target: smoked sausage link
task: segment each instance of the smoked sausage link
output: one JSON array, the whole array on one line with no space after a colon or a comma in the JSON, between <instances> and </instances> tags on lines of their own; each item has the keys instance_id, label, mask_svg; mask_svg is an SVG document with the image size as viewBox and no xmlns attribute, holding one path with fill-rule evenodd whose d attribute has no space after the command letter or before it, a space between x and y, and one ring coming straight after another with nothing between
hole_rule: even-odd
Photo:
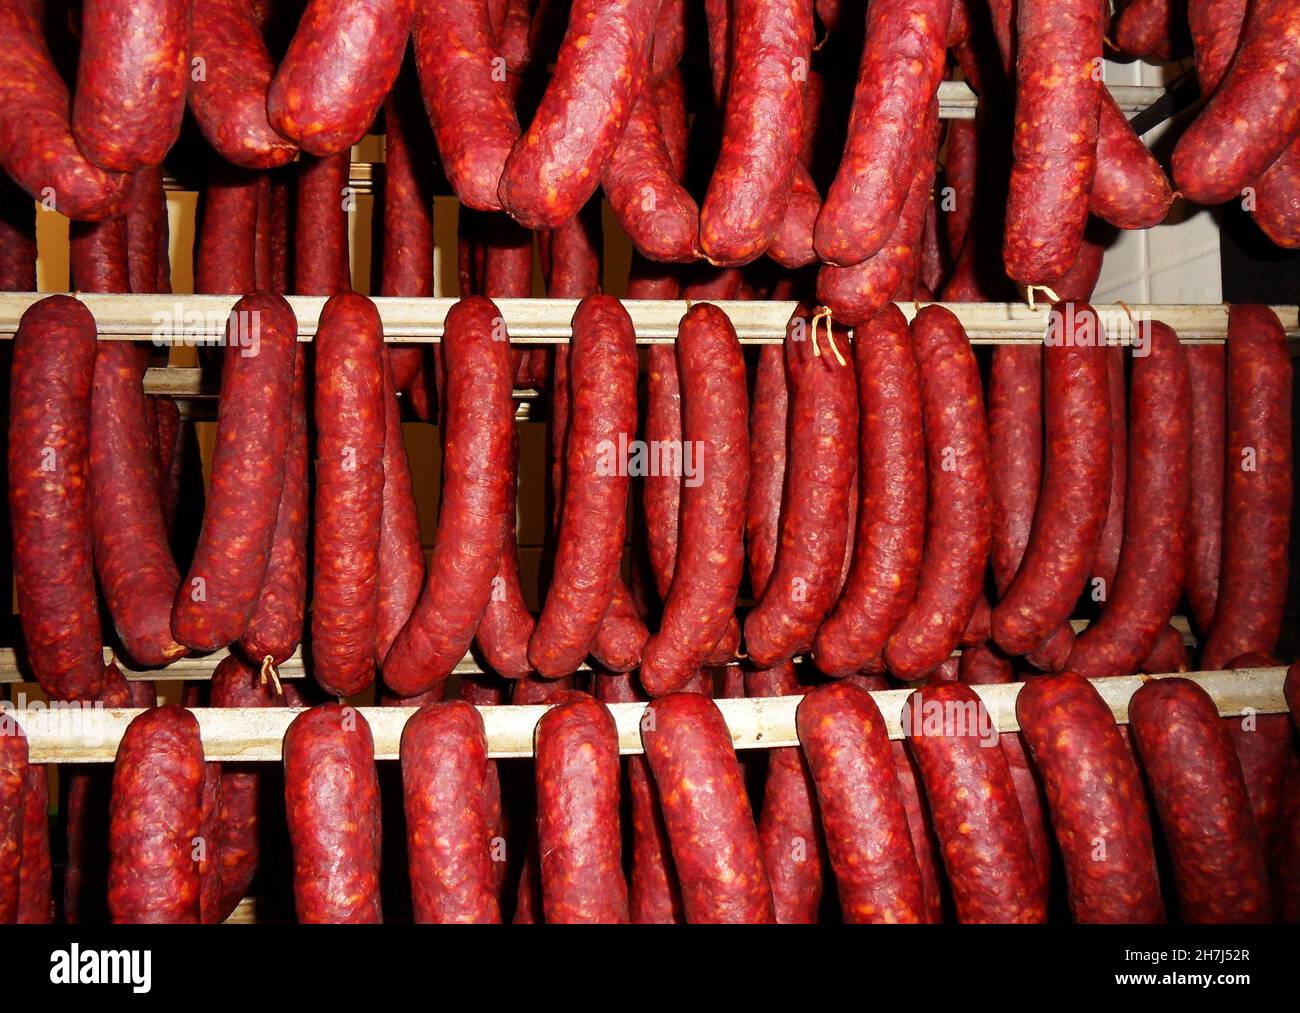
<instances>
[{"instance_id":1,"label":"smoked sausage link","mask_svg":"<svg viewBox=\"0 0 1300 1013\"><path fill-rule=\"evenodd\" d=\"M1163 923L1164 911L1143 786L1130 749L1107 706L1093 685L1073 672L1029 679L1017 697L1016 709L1019 726L1044 785L1055 835L1064 861L1072 915L1077 923Z\"/></svg>"},{"instance_id":2,"label":"smoked sausage link","mask_svg":"<svg viewBox=\"0 0 1300 1013\"><path fill-rule=\"evenodd\" d=\"M799 705L796 718L799 739L814 781L828 853L836 878L841 909L847 923L919 923L927 920L922 884L884 720L869 693L855 686L838 682L815 689Z\"/></svg>"},{"instance_id":3,"label":"smoked sausage link","mask_svg":"<svg viewBox=\"0 0 1300 1013\"><path fill-rule=\"evenodd\" d=\"M773 904L756 827L728 727L713 701L698 693L678 693L657 699L648 706L640 732L659 797L680 885L686 918L689 923L773 923Z\"/></svg>"},{"instance_id":4,"label":"smoked sausage link","mask_svg":"<svg viewBox=\"0 0 1300 1013\"><path fill-rule=\"evenodd\" d=\"M197 720L189 710L173 705L147 710L130 723L118 749L114 766L110 810L108 904L113 923L198 923L200 913L200 875L194 852L200 829L204 774L204 757Z\"/></svg>"},{"instance_id":5,"label":"smoked sausage link","mask_svg":"<svg viewBox=\"0 0 1300 1013\"><path fill-rule=\"evenodd\" d=\"M41 687L55 700L94 700L104 678L94 573L88 485L90 460L89 435L96 342L95 320L81 302L56 294L32 305L21 318L14 342L10 382L8 465L10 518L12 523L17 601L27 658Z\"/></svg>"},{"instance_id":6,"label":"smoked sausage link","mask_svg":"<svg viewBox=\"0 0 1300 1013\"><path fill-rule=\"evenodd\" d=\"M228 645L243 634L257 604L269 562L284 478L297 332L295 314L283 296L255 292L238 300L228 321L217 431L205 517L189 573L178 589L172 612L172 633L181 644L206 652Z\"/></svg>"},{"instance_id":7,"label":"smoked sausage link","mask_svg":"<svg viewBox=\"0 0 1300 1013\"><path fill-rule=\"evenodd\" d=\"M287 730L283 742L286 812L294 862L294 892L298 920L305 924L370 924L382 922L379 886L381 835L379 795L372 734L364 717L354 708L329 702L298 714Z\"/></svg>"},{"instance_id":8,"label":"smoked sausage link","mask_svg":"<svg viewBox=\"0 0 1300 1013\"><path fill-rule=\"evenodd\" d=\"M350 147L366 133L396 78L402 62L414 10L414 0L311 0L301 17L293 37L271 83L267 96L267 112L270 125L314 156L332 155Z\"/></svg>"},{"instance_id":9,"label":"smoked sausage link","mask_svg":"<svg viewBox=\"0 0 1300 1013\"><path fill-rule=\"evenodd\" d=\"M583 694L572 694L542 715L535 732L535 771L537 790L537 835L544 916L547 924L628 923L628 893L622 870L619 813L619 782L618 735L614 720L604 705Z\"/></svg>"},{"instance_id":10,"label":"smoked sausage link","mask_svg":"<svg viewBox=\"0 0 1300 1013\"><path fill-rule=\"evenodd\" d=\"M401 765L414 918L418 924L500 923L494 878L485 788L488 768L486 739L478 709L460 700L426 704L404 725L401 742Z\"/></svg>"},{"instance_id":11,"label":"smoked sausage link","mask_svg":"<svg viewBox=\"0 0 1300 1013\"><path fill-rule=\"evenodd\" d=\"M679 520L680 540L659 631L647 642L641 664L640 682L651 697L678 690L693 676L722 637L732 617L744 566L743 542L749 471L748 406L744 357L733 327L723 312L710 303L693 304L680 323L676 346L681 383L683 445L690 444L702 471L697 482L683 482Z\"/></svg>"},{"instance_id":12,"label":"smoked sausage link","mask_svg":"<svg viewBox=\"0 0 1300 1013\"><path fill-rule=\"evenodd\" d=\"M1248 794L1233 745L1212 698L1197 684L1183 677L1148 681L1134 694L1129 703L1130 724L1168 847L1183 921L1192 924L1263 923L1272 919L1267 866L1250 806Z\"/></svg>"}]
</instances>

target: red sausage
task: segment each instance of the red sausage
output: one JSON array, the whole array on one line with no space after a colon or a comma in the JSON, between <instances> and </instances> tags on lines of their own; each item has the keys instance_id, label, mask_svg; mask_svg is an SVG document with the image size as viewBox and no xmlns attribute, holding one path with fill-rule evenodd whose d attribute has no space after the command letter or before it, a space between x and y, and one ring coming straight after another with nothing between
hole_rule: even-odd
<instances>
[{"instance_id":1,"label":"red sausage","mask_svg":"<svg viewBox=\"0 0 1300 1013\"><path fill-rule=\"evenodd\" d=\"M189 573L179 587L172 611L172 633L180 643L202 652L224 646L243 635L254 612L269 564L285 471L297 327L293 311L282 297L261 292L242 297L233 309L226 330L226 349L207 509Z\"/></svg>"},{"instance_id":2,"label":"red sausage","mask_svg":"<svg viewBox=\"0 0 1300 1013\"><path fill-rule=\"evenodd\" d=\"M990 459L1001 464L990 473L992 528L990 560L998 593L1003 594L1017 574L1029 539L1041 482L1043 450L1042 397L1042 347L1038 345L1005 345L999 345L993 350L988 397L988 420Z\"/></svg>"},{"instance_id":3,"label":"red sausage","mask_svg":"<svg viewBox=\"0 0 1300 1013\"><path fill-rule=\"evenodd\" d=\"M1300 247L1300 140L1295 140L1256 183L1256 197L1253 217L1261 229L1275 245L1289 249Z\"/></svg>"},{"instance_id":4,"label":"red sausage","mask_svg":"<svg viewBox=\"0 0 1300 1013\"><path fill-rule=\"evenodd\" d=\"M1189 396L1185 350L1170 327L1153 321L1143 328L1149 354L1135 356L1132 376L1125 537L1113 588L1100 619L1078 637L1064 666L1088 678L1130 674L1143 659L1172 614L1181 591L1185 556L1190 426L1186 410Z\"/></svg>"},{"instance_id":5,"label":"red sausage","mask_svg":"<svg viewBox=\"0 0 1300 1013\"><path fill-rule=\"evenodd\" d=\"M1230 311L1226 374L1227 405L1223 544L1217 604L1202 659L1203 668L1216 669L1234 657L1250 652L1271 653L1280 634L1288 582L1288 553L1292 491L1291 366L1285 334L1275 314L1264 306L1235 306Z\"/></svg>"},{"instance_id":6,"label":"red sausage","mask_svg":"<svg viewBox=\"0 0 1300 1013\"><path fill-rule=\"evenodd\" d=\"M455 194L470 208L486 211L500 210L502 205L496 193L506 159L520 132L504 74L498 72L498 56L485 0L438 0L418 5L413 24L413 38L420 83L442 163Z\"/></svg>"},{"instance_id":7,"label":"red sausage","mask_svg":"<svg viewBox=\"0 0 1300 1013\"><path fill-rule=\"evenodd\" d=\"M284 467L284 480L279 498L274 532L266 572L255 609L238 643L238 649L253 665L281 664L290 657L302 638L307 598L307 554L309 457L306 396L308 357L304 347L294 349L293 384L288 423L289 430Z\"/></svg>"},{"instance_id":8,"label":"red sausage","mask_svg":"<svg viewBox=\"0 0 1300 1013\"><path fill-rule=\"evenodd\" d=\"M573 672L590 649L613 594L623 545L628 481L626 469L609 460L636 431L636 351L631 320L616 299L595 294L583 300L574 316L569 363L572 406L566 452L563 507L553 577L538 623L529 644L529 659L540 674L552 678Z\"/></svg>"},{"instance_id":9,"label":"red sausage","mask_svg":"<svg viewBox=\"0 0 1300 1013\"><path fill-rule=\"evenodd\" d=\"M884 657L892 673L900 678L917 679L948 657L960 638L980 594L991 536L989 497L989 446L977 366L965 332L957 318L943 307L926 306L913 321L912 335L920 372L930 506L924 552L915 600L887 643Z\"/></svg>"},{"instance_id":10,"label":"red sausage","mask_svg":"<svg viewBox=\"0 0 1300 1013\"><path fill-rule=\"evenodd\" d=\"M390 356L386 355L384 375L384 474L376 592L377 624L375 653L376 663L382 666L394 640L410 616L419 597L424 578L424 556L410 466L403 441L403 433ZM384 352L392 352L386 344Z\"/></svg>"},{"instance_id":11,"label":"red sausage","mask_svg":"<svg viewBox=\"0 0 1300 1013\"><path fill-rule=\"evenodd\" d=\"M313 674L331 696L348 696L365 688L373 680L378 618L376 588L383 502L386 413L384 397L383 327L373 304L363 296L345 292L330 298L322 311L316 337L314 418L316 431L315 565L312 590L312 640Z\"/></svg>"},{"instance_id":12,"label":"red sausage","mask_svg":"<svg viewBox=\"0 0 1300 1013\"><path fill-rule=\"evenodd\" d=\"M1241 767L1253 817L1265 856L1273 856L1279 837L1279 817L1282 805L1283 783L1288 755L1291 751L1292 727L1287 715L1260 715L1252 712L1247 715L1225 718L1224 723L1232 741L1237 759ZM1262 667L1276 659L1257 656L1247 656L1233 661L1231 668Z\"/></svg>"},{"instance_id":13,"label":"red sausage","mask_svg":"<svg viewBox=\"0 0 1300 1013\"><path fill-rule=\"evenodd\" d=\"M798 157L804 93L813 42L812 10L801 0L766 2L759 0L733 0L729 19L732 49L720 151L700 213L700 248L712 264L735 265L751 262L769 246L783 220Z\"/></svg>"},{"instance_id":14,"label":"red sausage","mask_svg":"<svg viewBox=\"0 0 1300 1013\"><path fill-rule=\"evenodd\" d=\"M1086 223L1096 167L1099 105L1102 88L1095 61L1103 54L1101 5L1091 0L1020 0L1017 13L1016 118L1013 165L1003 250L1008 274L1020 284L1048 284L1064 275L1077 256Z\"/></svg>"},{"instance_id":15,"label":"red sausage","mask_svg":"<svg viewBox=\"0 0 1300 1013\"><path fill-rule=\"evenodd\" d=\"M796 721L800 742L815 784L829 859L835 872L842 912L847 923L920 923L927 919L922 883L883 718L871 697L858 687L842 683L824 686L810 693L799 705Z\"/></svg>"},{"instance_id":16,"label":"red sausage","mask_svg":"<svg viewBox=\"0 0 1300 1013\"><path fill-rule=\"evenodd\" d=\"M198 923L200 916L200 875L193 851L200 835L204 772L204 758L198 723L190 711L173 705L147 710L130 723L118 749L113 772L109 843L108 906L113 923Z\"/></svg>"},{"instance_id":17,"label":"red sausage","mask_svg":"<svg viewBox=\"0 0 1300 1013\"><path fill-rule=\"evenodd\" d=\"M345 191L350 196L349 174L350 164L348 152L320 159L306 156L298 164L295 225L294 291L299 294L332 295L351 288L348 245L348 217L345 208Z\"/></svg>"},{"instance_id":18,"label":"red sausage","mask_svg":"<svg viewBox=\"0 0 1300 1013\"><path fill-rule=\"evenodd\" d=\"M678 182L674 164L655 115L655 88L647 86L634 102L627 126L612 156L602 169L601 182L612 211L639 252L655 261L688 262L696 258L699 239L699 209L685 188Z\"/></svg>"},{"instance_id":19,"label":"red sausage","mask_svg":"<svg viewBox=\"0 0 1300 1013\"><path fill-rule=\"evenodd\" d=\"M1164 911L1143 787L1131 752L1110 711L1094 687L1073 672L1030 679L1016 698L1017 720L1044 784L1054 829L1064 861L1072 916L1077 923L1163 923Z\"/></svg>"},{"instance_id":20,"label":"red sausage","mask_svg":"<svg viewBox=\"0 0 1300 1013\"><path fill-rule=\"evenodd\" d=\"M223 872L220 844L222 796L222 765L218 763L205 763L200 806L200 827L195 849L199 878L199 919L202 924L217 924L225 919L222 910L223 890L222 876Z\"/></svg>"},{"instance_id":21,"label":"red sausage","mask_svg":"<svg viewBox=\"0 0 1300 1013\"><path fill-rule=\"evenodd\" d=\"M1182 635L1171 623L1167 623L1157 635L1151 649L1137 667L1139 672L1149 674L1163 674L1189 671L1191 666L1190 660Z\"/></svg>"},{"instance_id":22,"label":"red sausage","mask_svg":"<svg viewBox=\"0 0 1300 1013\"><path fill-rule=\"evenodd\" d=\"M275 131L267 120L266 98L275 69L250 0L193 0L189 50L192 64L187 97L190 108L205 138L223 159L243 167L265 169L285 164L294 158L298 148Z\"/></svg>"},{"instance_id":23,"label":"red sausage","mask_svg":"<svg viewBox=\"0 0 1300 1013\"><path fill-rule=\"evenodd\" d=\"M299 714L286 731L283 745L286 811L294 861L294 893L298 920L305 924L374 924L382 921L379 887L381 839L379 795L372 736L366 719L354 708L328 702Z\"/></svg>"},{"instance_id":24,"label":"red sausage","mask_svg":"<svg viewBox=\"0 0 1300 1013\"><path fill-rule=\"evenodd\" d=\"M275 129L313 155L326 156L348 149L366 133L396 78L401 64L415 5L414 0L349 0L343 3L326 0L310 0L267 93L267 117Z\"/></svg>"},{"instance_id":25,"label":"red sausage","mask_svg":"<svg viewBox=\"0 0 1300 1013\"><path fill-rule=\"evenodd\" d=\"M627 887L623 877L620 840L618 735L612 715L603 705L584 695L575 695L547 711L538 722L535 737L537 800L537 831L544 916L547 924L627 923L629 915Z\"/></svg>"},{"instance_id":26,"label":"red sausage","mask_svg":"<svg viewBox=\"0 0 1300 1013\"><path fill-rule=\"evenodd\" d=\"M783 351L779 345L768 344L760 346L750 411L750 479L747 498L746 547L752 592L759 597L766 587L773 568L779 540L783 482L787 464L786 446L788 397ZM649 424L656 407L656 381L655 354L661 346L650 347L647 416L647 440L653 439ZM652 480L648 477L645 482L647 525L650 529L652 563L655 549L654 528L649 525L650 504L648 498ZM675 367L671 373L675 384Z\"/></svg>"},{"instance_id":27,"label":"red sausage","mask_svg":"<svg viewBox=\"0 0 1300 1013\"><path fill-rule=\"evenodd\" d=\"M1196 70L1203 96L1211 96L1217 90L1229 68L1236 53L1249 0L1189 0L1187 7L1188 24L1195 51Z\"/></svg>"},{"instance_id":28,"label":"red sausage","mask_svg":"<svg viewBox=\"0 0 1300 1013\"><path fill-rule=\"evenodd\" d=\"M705 303L692 305L680 323L676 347L682 390L682 447L689 445L697 456L698 482L686 476L681 494L680 541L659 630L647 643L641 665L641 683L652 697L677 690L692 676L724 634L732 618L744 564L744 507L749 478L748 409L745 366L740 344L728 319L716 306Z\"/></svg>"},{"instance_id":29,"label":"red sausage","mask_svg":"<svg viewBox=\"0 0 1300 1013\"><path fill-rule=\"evenodd\" d=\"M1087 304L1059 303L1052 310L1043 361L1046 454L1042 487L1027 547L1015 577L1005 591L992 616L993 638L1009 654L1023 654L1037 648L1067 619L1083 589L1094 557L1109 500L1110 460L1108 385L1105 348L1088 342L1087 335L1100 333L1100 321Z\"/></svg>"},{"instance_id":30,"label":"red sausage","mask_svg":"<svg viewBox=\"0 0 1300 1013\"><path fill-rule=\"evenodd\" d=\"M78 301L56 294L33 304L22 316L14 339L10 384L8 444L9 510L12 526L17 602L27 660L44 691L56 700L90 700L97 696L104 678L93 563L93 547L88 489L92 384L97 342L94 318Z\"/></svg>"},{"instance_id":31,"label":"red sausage","mask_svg":"<svg viewBox=\"0 0 1300 1013\"><path fill-rule=\"evenodd\" d=\"M55 210L75 220L105 220L121 213L129 187L130 176L102 169L88 160L77 147L70 125L70 101L68 90L53 62L42 28L43 7L28 0L3 0L0 4L0 36L6 43L0 50L0 168L47 210Z\"/></svg>"},{"instance_id":32,"label":"red sausage","mask_svg":"<svg viewBox=\"0 0 1300 1013\"><path fill-rule=\"evenodd\" d=\"M22 861L19 878L17 924L51 924L54 919L54 902L51 889L51 860L49 830L49 792L48 772L44 764L36 764L27 767L22 804Z\"/></svg>"},{"instance_id":33,"label":"red sausage","mask_svg":"<svg viewBox=\"0 0 1300 1013\"><path fill-rule=\"evenodd\" d=\"M1251 811L1246 786L1229 736L1209 695L1197 684L1181 677L1146 682L1129 701L1130 731L1136 742L1169 850L1182 920L1190 924L1259 923L1272 919L1267 866Z\"/></svg>"},{"instance_id":34,"label":"red sausage","mask_svg":"<svg viewBox=\"0 0 1300 1013\"><path fill-rule=\"evenodd\" d=\"M9 726L0 737L0 924L8 925L16 922L20 906L21 873L24 838L24 797L29 768L27 738Z\"/></svg>"},{"instance_id":35,"label":"red sausage","mask_svg":"<svg viewBox=\"0 0 1300 1013\"><path fill-rule=\"evenodd\" d=\"M824 262L843 267L859 264L883 249L895 233L919 163L931 158L924 131L916 129L926 119L944 71L946 34L953 0L877 0L868 8L866 34L843 159L817 222L815 240L817 253Z\"/></svg>"},{"instance_id":36,"label":"red sausage","mask_svg":"<svg viewBox=\"0 0 1300 1013\"><path fill-rule=\"evenodd\" d=\"M588 201L599 181L599 170L609 161L625 128L648 72L651 35L657 13L656 5L635 0L575 0L553 74L529 129L515 142L501 174L498 190L500 204L528 229L552 228L568 220ZM463 116L466 110L457 105L456 115Z\"/></svg>"},{"instance_id":37,"label":"red sausage","mask_svg":"<svg viewBox=\"0 0 1300 1013\"><path fill-rule=\"evenodd\" d=\"M774 919L772 899L753 816L727 726L715 704L699 693L678 693L657 699L648 706L641 730L646 756L655 780L680 884L686 920L691 923L771 923Z\"/></svg>"},{"instance_id":38,"label":"red sausage","mask_svg":"<svg viewBox=\"0 0 1300 1013\"><path fill-rule=\"evenodd\" d=\"M260 848L260 811L262 775L259 765L223 763L207 765L220 768L219 822L215 842L209 841L209 847L215 847L220 863L220 899L215 921L225 921L248 892L258 867ZM211 676L209 705L213 707L282 707L291 705L284 695L276 693L274 681L263 680L256 666L250 666L233 654L220 661Z\"/></svg>"},{"instance_id":39,"label":"red sausage","mask_svg":"<svg viewBox=\"0 0 1300 1013\"><path fill-rule=\"evenodd\" d=\"M1113 585L1121 550L1124 527L1126 495L1128 479L1128 448L1126 398L1126 354L1123 347L1112 347L1106 351L1110 418L1110 449L1111 468L1110 495L1105 522L1098 541L1097 552L1092 565L1092 598L1105 601Z\"/></svg>"},{"instance_id":40,"label":"red sausage","mask_svg":"<svg viewBox=\"0 0 1300 1013\"><path fill-rule=\"evenodd\" d=\"M918 764L951 887L958 920L964 923L1035 923L1045 921L1044 894L1005 757L983 704L970 688L958 682L943 682L916 690L909 697L903 713L904 727Z\"/></svg>"},{"instance_id":41,"label":"red sausage","mask_svg":"<svg viewBox=\"0 0 1300 1013\"><path fill-rule=\"evenodd\" d=\"M384 665L384 681L403 697L425 692L441 684L463 658L488 601L500 555L509 503L510 480L497 468L483 469L481 461L506 461L515 428L508 343L498 308L484 297L459 300L448 313L441 348L445 369L446 428L443 463L443 484L438 537L426 573L424 589L412 615L394 641Z\"/></svg>"},{"instance_id":42,"label":"red sausage","mask_svg":"<svg viewBox=\"0 0 1300 1013\"><path fill-rule=\"evenodd\" d=\"M384 104L385 152L383 192L382 296L427 297L433 295L433 193L429 159L433 157L431 136L418 97L409 93L408 79L403 75Z\"/></svg>"},{"instance_id":43,"label":"red sausage","mask_svg":"<svg viewBox=\"0 0 1300 1013\"><path fill-rule=\"evenodd\" d=\"M427 704L405 724L401 738L401 759L414 919L421 924L500 923L493 869L486 788L488 767L486 739L478 710L461 700Z\"/></svg>"},{"instance_id":44,"label":"red sausage","mask_svg":"<svg viewBox=\"0 0 1300 1013\"><path fill-rule=\"evenodd\" d=\"M200 293L242 295L255 290L255 240L258 205L259 178L256 174L217 162L210 174L204 194L196 247L195 288Z\"/></svg>"},{"instance_id":45,"label":"red sausage","mask_svg":"<svg viewBox=\"0 0 1300 1013\"><path fill-rule=\"evenodd\" d=\"M131 293L170 293L169 230L166 194L163 187L163 171L161 166L138 170L133 174L126 213L129 279Z\"/></svg>"},{"instance_id":46,"label":"red sausage","mask_svg":"<svg viewBox=\"0 0 1300 1013\"><path fill-rule=\"evenodd\" d=\"M1249 7L1235 58L1210 102L1181 137L1172 155L1173 176L1181 193L1199 204L1217 204L1233 199L1262 176L1284 152L1300 131L1300 48L1295 43L1300 34L1300 7L1289 0L1256 0Z\"/></svg>"},{"instance_id":47,"label":"red sausage","mask_svg":"<svg viewBox=\"0 0 1300 1013\"><path fill-rule=\"evenodd\" d=\"M858 472L864 482L856 519L857 529L848 579L837 604L817 632L813 655L819 669L834 677L883 668L881 656L887 640L913 603L925 530L925 452L923 443L921 381L906 320L897 308L889 305L855 335L853 354L858 380L859 455Z\"/></svg>"},{"instance_id":48,"label":"red sausage","mask_svg":"<svg viewBox=\"0 0 1300 1013\"><path fill-rule=\"evenodd\" d=\"M159 464L150 439L157 431L150 423L143 387L147 351L127 342L103 342L97 347L90 415L90 518L96 567L102 589L119 636L128 654L139 664L163 667L186 652L173 638L170 624L172 604L181 578L169 549L158 480Z\"/></svg>"},{"instance_id":49,"label":"red sausage","mask_svg":"<svg viewBox=\"0 0 1300 1013\"><path fill-rule=\"evenodd\" d=\"M664 0L660 5L653 32L651 75L656 82L674 71L681 59L686 47L688 23L688 10L685 0Z\"/></svg>"},{"instance_id":50,"label":"red sausage","mask_svg":"<svg viewBox=\"0 0 1300 1013\"><path fill-rule=\"evenodd\" d=\"M978 173L979 132L975 120L951 120L948 125L944 180L951 192L948 196L953 206L948 210L945 225L948 246L954 262L965 247L975 207ZM958 0L953 9L963 6L964 0ZM998 351L1003 348L1016 346L999 346Z\"/></svg>"},{"instance_id":51,"label":"red sausage","mask_svg":"<svg viewBox=\"0 0 1300 1013\"><path fill-rule=\"evenodd\" d=\"M1164 221L1174 200L1174 194L1163 169L1129 124L1127 119L1108 92L1103 92L1099 112L1095 176L1088 207L1092 214L1121 229L1144 229L1153 227ZM1080 298L1090 298L1090 292Z\"/></svg>"},{"instance_id":52,"label":"red sausage","mask_svg":"<svg viewBox=\"0 0 1300 1013\"><path fill-rule=\"evenodd\" d=\"M108 170L133 171L159 164L179 135L189 74L190 4L182 0L150 0L144 3L125 4L108 0L87 0L82 11L78 69L71 124L78 145L89 160Z\"/></svg>"},{"instance_id":53,"label":"red sausage","mask_svg":"<svg viewBox=\"0 0 1300 1013\"><path fill-rule=\"evenodd\" d=\"M1172 36L1177 29L1173 23L1174 13L1172 0L1131 0L1121 13L1115 25L1115 42L1118 49L1125 54L1135 57L1155 56L1163 60L1169 59L1172 52Z\"/></svg>"},{"instance_id":54,"label":"red sausage","mask_svg":"<svg viewBox=\"0 0 1300 1013\"><path fill-rule=\"evenodd\" d=\"M746 617L744 631L748 653L756 666L769 669L812 647L815 632L835 601L848 533L848 504L853 475L857 416L854 373L850 365L838 363L828 347L815 346L806 321L797 315L786 329L785 358L790 394L786 488L800 492L787 498L780 522L780 540L772 573L756 607Z\"/></svg>"}]
</instances>

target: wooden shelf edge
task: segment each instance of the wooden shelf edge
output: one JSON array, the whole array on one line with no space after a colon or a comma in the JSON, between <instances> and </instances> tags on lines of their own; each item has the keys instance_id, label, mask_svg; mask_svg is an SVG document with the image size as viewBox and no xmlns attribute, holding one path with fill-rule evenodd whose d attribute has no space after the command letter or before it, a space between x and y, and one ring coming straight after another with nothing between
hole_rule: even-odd
<instances>
[{"instance_id":1,"label":"wooden shelf edge","mask_svg":"<svg viewBox=\"0 0 1300 1013\"><path fill-rule=\"evenodd\" d=\"M29 756L32 763L111 762L129 722L142 711L134 709L108 710L67 707L10 712L29 737ZM1213 697L1222 717L1287 712L1283 691L1286 668L1273 668L1108 678L1092 681L1119 723L1128 723L1128 699L1148 679L1183 677L1199 683ZM299 710L292 709L196 708L207 760L279 762L283 735ZM794 718L801 697L716 700L738 749L767 749L798 745ZM492 758L515 758L532 756L533 730L546 705L530 706L490 706L480 708ZM358 707L370 726L374 738L376 759L398 759L402 729L416 708ZM1018 730L1014 706L1022 684L973 687L986 706L994 728L999 732ZM645 704L609 704L619 732L620 751L628 755L641 752L639 728ZM892 740L903 738L901 715L911 689L872 692Z\"/></svg>"}]
</instances>

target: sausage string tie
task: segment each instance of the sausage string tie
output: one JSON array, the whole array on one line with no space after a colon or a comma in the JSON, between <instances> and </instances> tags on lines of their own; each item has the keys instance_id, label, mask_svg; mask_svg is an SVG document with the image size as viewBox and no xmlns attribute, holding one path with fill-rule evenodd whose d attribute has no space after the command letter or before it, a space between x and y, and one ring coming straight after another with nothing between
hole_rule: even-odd
<instances>
[{"instance_id":1,"label":"sausage string tie","mask_svg":"<svg viewBox=\"0 0 1300 1013\"><path fill-rule=\"evenodd\" d=\"M264 658L261 668L260 677L260 683L263 687L269 682L273 685L276 696L283 696L283 690L281 681L273 661L273 656L268 654Z\"/></svg>"},{"instance_id":2,"label":"sausage string tie","mask_svg":"<svg viewBox=\"0 0 1300 1013\"><path fill-rule=\"evenodd\" d=\"M1041 292L1053 303L1061 301L1060 297L1051 287L1043 285L1026 285L1026 297L1028 305L1031 310L1036 309L1035 296L1035 292Z\"/></svg>"}]
</instances>

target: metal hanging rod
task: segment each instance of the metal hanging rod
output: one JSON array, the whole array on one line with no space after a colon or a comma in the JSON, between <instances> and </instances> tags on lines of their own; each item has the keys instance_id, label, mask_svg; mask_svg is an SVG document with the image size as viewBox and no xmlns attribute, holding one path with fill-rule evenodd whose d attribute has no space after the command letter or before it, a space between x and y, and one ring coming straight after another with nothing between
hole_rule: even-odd
<instances>
[{"instance_id":1,"label":"metal hanging rod","mask_svg":"<svg viewBox=\"0 0 1300 1013\"><path fill-rule=\"evenodd\" d=\"M80 293L75 296L90 309L98 324L100 340L152 341L159 346L221 343L226 319L238 297L225 295L111 295ZM1134 320L1159 320L1173 328L1186 343L1222 342L1228 327L1228 306L1216 304L1140 305L1094 304L1113 343L1129 344ZM974 344L1041 343L1048 323L1050 306L1041 302L1032 308L1024 303L943 303L960 318ZM548 344L568 341L577 299L500 299L495 301L502 313L513 344ZM455 298L374 297L389 342L424 343L440 341L445 317ZM744 344L780 343L798 303L792 301L718 301ZM641 344L672 343L688 302L684 300L624 300ZM12 338L23 312L47 293L0 293L0 340ZM313 338L325 297L291 295L288 299L297 316L300 341ZM1294 305L1273 306L1289 335L1300 338L1300 308ZM908 319L914 317L921 304L910 302L897 304Z\"/></svg>"}]
</instances>

